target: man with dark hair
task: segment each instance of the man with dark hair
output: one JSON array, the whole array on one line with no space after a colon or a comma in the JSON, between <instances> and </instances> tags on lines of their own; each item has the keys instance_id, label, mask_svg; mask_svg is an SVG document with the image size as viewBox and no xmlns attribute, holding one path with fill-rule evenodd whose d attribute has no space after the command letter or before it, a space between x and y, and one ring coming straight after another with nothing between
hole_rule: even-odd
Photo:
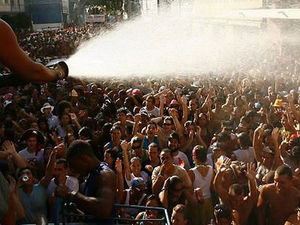
<instances>
[{"instance_id":1,"label":"man with dark hair","mask_svg":"<svg viewBox=\"0 0 300 225\"><path fill-rule=\"evenodd\" d=\"M234 151L233 154L233 156L237 159L235 160L241 161L246 163L250 163L255 161L253 147L251 147L251 143L250 140L249 135L247 132L243 132L237 135L238 141L239 149Z\"/></svg>"},{"instance_id":2,"label":"man with dark hair","mask_svg":"<svg viewBox=\"0 0 300 225\"><path fill-rule=\"evenodd\" d=\"M161 190L162 190L165 180L174 175L178 176L183 182L186 191L192 191L192 184L190 179L186 171L186 170L181 167L174 164L174 161L172 153L170 149L163 149L160 154L160 157L161 165L154 168L152 175L152 190L154 194L158 195Z\"/></svg>"},{"instance_id":3,"label":"man with dark hair","mask_svg":"<svg viewBox=\"0 0 300 225\"><path fill-rule=\"evenodd\" d=\"M160 116L160 112L159 108L155 106L155 97L152 95L151 95L147 97L145 101L146 102L144 107L141 108L140 113L143 111L147 112L147 114L151 117L158 117Z\"/></svg>"},{"instance_id":4,"label":"man with dark hair","mask_svg":"<svg viewBox=\"0 0 300 225\"><path fill-rule=\"evenodd\" d=\"M187 170L191 168L188 158L184 152L180 151L179 146L180 148L180 141L179 136L176 132L172 132L174 133L171 133L168 139L168 147L172 152L172 153L174 160L174 164L176 165L180 165L184 167Z\"/></svg>"},{"instance_id":5,"label":"man with dark hair","mask_svg":"<svg viewBox=\"0 0 300 225\"><path fill-rule=\"evenodd\" d=\"M116 182L115 174L105 163L101 163L94 154L92 148L89 143L81 140L75 140L70 146L67 153L67 161L71 170L83 176L89 176L85 185L84 192L82 193L71 191L65 186L62 185L57 187L56 192L57 195L76 203L80 210L84 211L87 214L93 216L93 221L105 221L111 217L113 208L113 204L115 200Z\"/></svg>"},{"instance_id":6,"label":"man with dark hair","mask_svg":"<svg viewBox=\"0 0 300 225\"><path fill-rule=\"evenodd\" d=\"M258 210L258 225L282 225L295 211L300 202L300 197L299 192L292 184L292 171L287 165L282 165L276 169L274 179L274 183L270 184L263 185L261 189L257 204Z\"/></svg>"},{"instance_id":7,"label":"man with dark hair","mask_svg":"<svg viewBox=\"0 0 300 225\"><path fill-rule=\"evenodd\" d=\"M217 173L214 180L214 184L215 190L222 201L222 203L228 207L235 222L235 224L245 225L248 221L253 208L255 207L256 203L257 196L257 192L255 176L256 173L254 164L247 164L247 169L245 172L248 179L249 192L246 196L243 190L243 186L239 184L233 184L227 189L224 184L224 180L227 179L225 170L222 167Z\"/></svg>"}]
</instances>

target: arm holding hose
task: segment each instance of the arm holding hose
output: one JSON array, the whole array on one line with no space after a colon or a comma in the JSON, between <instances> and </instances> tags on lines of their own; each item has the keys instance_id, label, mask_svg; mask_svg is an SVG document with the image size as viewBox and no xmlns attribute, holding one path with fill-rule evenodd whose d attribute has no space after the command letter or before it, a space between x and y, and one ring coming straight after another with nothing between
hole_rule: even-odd
<instances>
[{"instance_id":1,"label":"arm holding hose","mask_svg":"<svg viewBox=\"0 0 300 225\"><path fill-rule=\"evenodd\" d=\"M41 64L35 62L22 50L18 44L17 39L12 29L7 23L0 19L0 62L10 69L14 73L8 76L4 76L0 77L0 83L7 82L7 84L0 84L0 86L16 85L20 85L25 84L29 82L37 83L41 83L59 80L64 78L68 76L68 69L64 68L66 66L59 63L52 69L47 68Z\"/></svg>"}]
</instances>

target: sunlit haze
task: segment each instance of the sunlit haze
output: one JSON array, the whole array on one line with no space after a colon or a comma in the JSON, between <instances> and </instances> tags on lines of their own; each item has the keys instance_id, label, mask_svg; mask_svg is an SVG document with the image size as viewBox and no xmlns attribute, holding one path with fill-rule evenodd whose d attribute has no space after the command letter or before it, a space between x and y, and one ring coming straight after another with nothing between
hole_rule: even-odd
<instances>
[{"instance_id":1,"label":"sunlit haze","mask_svg":"<svg viewBox=\"0 0 300 225\"><path fill-rule=\"evenodd\" d=\"M212 19L204 19L200 14L192 10L192 4L183 2L173 2L172 7L159 10L155 7L144 8L143 14L135 19L118 25L115 29L100 35L82 44L74 55L69 58L67 62L70 68L70 74L73 76L100 78L117 76L123 78L130 76L152 76L177 75L191 75L209 72L222 71L242 68L240 67L251 66L253 62L263 61L263 56L268 52L270 47L275 48L277 40L275 31L270 32L270 37L266 34L260 32L261 21L256 19L252 21L242 21L242 23L239 29L233 29L232 23L241 23L240 21L226 22L217 23Z\"/></svg>"}]
</instances>

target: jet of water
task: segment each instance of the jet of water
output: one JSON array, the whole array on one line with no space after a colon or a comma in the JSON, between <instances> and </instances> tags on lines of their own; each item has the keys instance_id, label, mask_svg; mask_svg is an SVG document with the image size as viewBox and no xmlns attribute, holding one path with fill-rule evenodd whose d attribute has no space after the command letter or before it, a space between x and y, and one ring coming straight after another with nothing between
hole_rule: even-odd
<instances>
[{"instance_id":1,"label":"jet of water","mask_svg":"<svg viewBox=\"0 0 300 225\"><path fill-rule=\"evenodd\" d=\"M260 23L246 24L248 26L224 23L217 23L211 19L205 19L193 12L192 5L182 1L178 2L173 2L173 6L162 9L153 8L136 19L127 21L117 26L117 28L109 32L100 35L82 44L74 55L69 58L67 62L70 69L70 75L74 76L96 78L103 78L116 77L123 78L136 76L145 77L156 77L178 75L193 75L210 72L237 69L243 66L251 65L252 61L259 61L268 50L267 42L262 41L260 30Z\"/></svg>"}]
</instances>

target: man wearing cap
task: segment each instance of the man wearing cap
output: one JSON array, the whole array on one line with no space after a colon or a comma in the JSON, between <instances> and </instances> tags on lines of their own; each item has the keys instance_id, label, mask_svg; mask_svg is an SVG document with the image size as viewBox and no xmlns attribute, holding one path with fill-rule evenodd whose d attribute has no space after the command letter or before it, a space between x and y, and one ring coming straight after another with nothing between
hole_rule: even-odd
<instances>
[{"instance_id":1,"label":"man wearing cap","mask_svg":"<svg viewBox=\"0 0 300 225\"><path fill-rule=\"evenodd\" d=\"M67 74L66 70L59 65L53 70L49 69L41 64L35 62L30 59L27 55L20 47L18 44L17 39L12 29L7 23L0 19L0 46L1 44L0 53L0 62L12 70L16 75L22 79L36 83L40 83L53 81L65 78Z\"/></svg>"},{"instance_id":2,"label":"man wearing cap","mask_svg":"<svg viewBox=\"0 0 300 225\"><path fill-rule=\"evenodd\" d=\"M54 107L47 102L48 103L45 103L41 109L41 111L47 120L47 122L49 129L55 128L59 126L59 121L58 117L52 114Z\"/></svg>"},{"instance_id":3,"label":"man wearing cap","mask_svg":"<svg viewBox=\"0 0 300 225\"><path fill-rule=\"evenodd\" d=\"M21 139L26 141L27 147L20 151L18 154L25 160L33 167L38 167L43 165L44 163L44 150L41 146L44 142L44 136L39 131L30 129L26 131L23 135Z\"/></svg>"}]
</instances>

